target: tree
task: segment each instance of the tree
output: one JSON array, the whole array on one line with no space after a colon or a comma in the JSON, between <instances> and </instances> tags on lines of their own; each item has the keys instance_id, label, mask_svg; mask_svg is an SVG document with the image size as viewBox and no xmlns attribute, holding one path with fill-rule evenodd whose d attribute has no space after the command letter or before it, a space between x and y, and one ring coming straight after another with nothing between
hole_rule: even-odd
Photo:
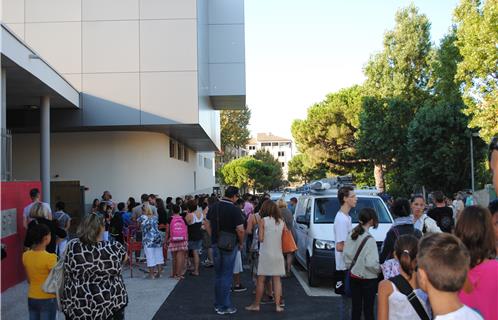
<instances>
[{"instance_id":1,"label":"tree","mask_svg":"<svg viewBox=\"0 0 498 320\"><path fill-rule=\"evenodd\" d=\"M383 51L371 57L364 70L367 79L365 83L366 92L370 98L365 98L360 119L360 124L358 149L361 156L372 159L375 167L375 183L378 188L384 189L385 183L384 175L387 170L395 170L390 176L398 181L390 181L403 186L403 167L406 163L406 137L408 125L419 107L421 107L429 97L429 84L432 61L434 55L430 39L430 23L426 16L419 13L417 8L413 4L408 7L400 10L396 14L395 19L396 23L394 29L385 34Z\"/></svg>"},{"instance_id":2,"label":"tree","mask_svg":"<svg viewBox=\"0 0 498 320\"><path fill-rule=\"evenodd\" d=\"M221 151L230 153L231 149L242 147L245 147L250 137L250 132L248 128L251 116L251 110L246 106L241 110L222 110L220 117L221 141Z\"/></svg>"},{"instance_id":3,"label":"tree","mask_svg":"<svg viewBox=\"0 0 498 320\"><path fill-rule=\"evenodd\" d=\"M491 137L498 134L498 70L497 66L498 52L496 45L498 37L498 2L494 0L489 0L482 3L478 0L462 0L460 4L455 11L454 19L457 24L456 34L457 38L456 44L463 59L458 65L457 78L464 82L464 99L466 106L465 113L471 117L470 127L480 129L480 135L484 140L489 141Z\"/></svg>"},{"instance_id":4,"label":"tree","mask_svg":"<svg viewBox=\"0 0 498 320\"><path fill-rule=\"evenodd\" d=\"M264 187L264 190L271 190L279 188L282 184L283 173L281 164L274 157L269 151L265 150L258 150L253 157L258 160L262 161L264 164L268 166L267 173L270 180L266 184L266 182L261 184L261 187Z\"/></svg>"},{"instance_id":5,"label":"tree","mask_svg":"<svg viewBox=\"0 0 498 320\"><path fill-rule=\"evenodd\" d=\"M292 125L292 134L297 144L299 151L306 154L309 167L313 169L318 169L324 166L331 174L338 175L349 174L368 163L369 161L359 158L356 152L356 136L359 125L359 115L361 108L363 94L363 90L361 86L351 86L353 87L343 89L336 93L328 94L323 101L312 106L308 109L307 118L303 120L295 120Z\"/></svg>"},{"instance_id":6,"label":"tree","mask_svg":"<svg viewBox=\"0 0 498 320\"><path fill-rule=\"evenodd\" d=\"M326 177L327 172L326 167L322 164L315 166L310 166L309 160L307 158L306 154L301 153L294 156L289 162L288 167L288 181L293 182L307 183L313 180L317 180Z\"/></svg>"}]
</instances>

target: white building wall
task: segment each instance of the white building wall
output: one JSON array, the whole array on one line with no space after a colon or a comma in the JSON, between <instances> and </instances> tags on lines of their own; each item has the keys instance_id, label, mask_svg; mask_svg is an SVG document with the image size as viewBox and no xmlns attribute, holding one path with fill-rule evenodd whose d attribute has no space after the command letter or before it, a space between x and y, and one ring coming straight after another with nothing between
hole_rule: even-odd
<instances>
[{"instance_id":1,"label":"white building wall","mask_svg":"<svg viewBox=\"0 0 498 320\"><path fill-rule=\"evenodd\" d=\"M103 191L110 190L115 201L125 201L130 195L138 199L142 193L155 193L162 197L173 196L182 196L190 193L211 191L214 184L214 170L199 165L197 153L190 150L188 162L170 158L169 153L169 139L165 134L146 132L88 132L84 133L54 133L51 137L51 181L79 180L80 184L90 188L85 193L85 203L89 203L95 198L100 198ZM13 176L15 180L39 180L39 134L15 134L13 138ZM214 153L202 153L203 158L213 159ZM194 171L196 178L196 190L194 190Z\"/></svg>"}]
</instances>

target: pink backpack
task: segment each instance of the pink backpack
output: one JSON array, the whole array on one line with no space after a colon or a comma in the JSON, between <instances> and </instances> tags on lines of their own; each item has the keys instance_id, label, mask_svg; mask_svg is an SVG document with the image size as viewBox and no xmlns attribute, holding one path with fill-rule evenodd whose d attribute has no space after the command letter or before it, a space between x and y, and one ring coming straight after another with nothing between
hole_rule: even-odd
<instances>
[{"instance_id":1,"label":"pink backpack","mask_svg":"<svg viewBox=\"0 0 498 320\"><path fill-rule=\"evenodd\" d=\"M187 227L182 217L178 215L177 216L173 216L172 219L170 227L170 233L171 241L175 242L182 241L186 241L188 237Z\"/></svg>"}]
</instances>

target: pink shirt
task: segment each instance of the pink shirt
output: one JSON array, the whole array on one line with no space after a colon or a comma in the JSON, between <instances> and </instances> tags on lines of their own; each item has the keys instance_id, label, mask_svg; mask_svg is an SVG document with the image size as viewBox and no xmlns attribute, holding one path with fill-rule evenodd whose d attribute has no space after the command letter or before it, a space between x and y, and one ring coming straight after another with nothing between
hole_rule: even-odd
<instances>
[{"instance_id":1,"label":"pink shirt","mask_svg":"<svg viewBox=\"0 0 498 320\"><path fill-rule=\"evenodd\" d=\"M460 300L466 305L474 309L480 313L484 319L498 319L498 260L489 260L482 263L470 270L468 276L473 288L472 293L465 293L464 291L460 291L459 296Z\"/></svg>"},{"instance_id":2,"label":"pink shirt","mask_svg":"<svg viewBox=\"0 0 498 320\"><path fill-rule=\"evenodd\" d=\"M246 201L244 205L244 211L246 215L247 216L248 216L253 213L254 209L253 205L248 201Z\"/></svg>"}]
</instances>

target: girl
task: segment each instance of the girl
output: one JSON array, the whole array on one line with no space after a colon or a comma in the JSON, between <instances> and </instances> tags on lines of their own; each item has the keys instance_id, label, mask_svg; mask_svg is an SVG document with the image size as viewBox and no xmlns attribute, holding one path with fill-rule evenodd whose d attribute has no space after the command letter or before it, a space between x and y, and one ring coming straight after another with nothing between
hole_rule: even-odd
<instances>
[{"instance_id":1,"label":"girl","mask_svg":"<svg viewBox=\"0 0 498 320\"><path fill-rule=\"evenodd\" d=\"M378 252L376 242L369 232L370 227L378 228L378 216L374 209L368 208L362 208L359 214L359 223L353 230L348 238L345 242L344 253L344 260L347 268L350 269L352 300L352 320L361 319L362 309L363 311L365 320L374 320L374 305L377 286L377 280L380 269Z\"/></svg>"},{"instance_id":2,"label":"girl","mask_svg":"<svg viewBox=\"0 0 498 320\"><path fill-rule=\"evenodd\" d=\"M437 225L436 221L429 217L424 213L425 207L425 201L423 195L414 195L411 199L411 209L413 218L414 226L417 229L423 233L421 234L425 234L429 232L435 233L437 232L441 232L441 229Z\"/></svg>"},{"instance_id":3,"label":"girl","mask_svg":"<svg viewBox=\"0 0 498 320\"><path fill-rule=\"evenodd\" d=\"M179 228L184 227L185 230L187 230L187 226L180 215L181 208L177 205L172 205L172 216L169 222L170 227L169 232L169 250L171 251L173 258L172 277L178 280L184 279L185 267L185 255L188 250L188 239L186 235L185 238L187 239L182 240L178 240L173 236L174 230L176 224L180 224L180 219L184 226L179 226Z\"/></svg>"},{"instance_id":4,"label":"girl","mask_svg":"<svg viewBox=\"0 0 498 320\"><path fill-rule=\"evenodd\" d=\"M396 286L391 280L384 280L379 283L378 302L378 311L377 316L378 320L396 319L419 320L419 316L409 301L406 295L402 294ZM395 243L395 251L394 253L395 259L399 261L400 267L400 276L410 284L411 288L417 288L417 281L415 273L416 263L416 256L418 252L418 239L412 235L401 235ZM428 302L422 291L416 290L417 297L420 301L426 312L430 317Z\"/></svg>"},{"instance_id":5,"label":"girl","mask_svg":"<svg viewBox=\"0 0 498 320\"><path fill-rule=\"evenodd\" d=\"M47 245L51 242L51 232L47 225L39 223L33 226L28 229L28 236L32 241L32 248L24 253L22 257L23 264L25 268L29 285L28 298L29 320L42 319L55 320L57 307L55 295L46 293L42 290L42 286L48 276L50 270L54 267L57 262L57 256L53 253L46 252Z\"/></svg>"},{"instance_id":6,"label":"girl","mask_svg":"<svg viewBox=\"0 0 498 320\"><path fill-rule=\"evenodd\" d=\"M191 273L194 276L199 276L199 271L200 259L199 252L201 248L202 244L202 237L201 228L203 224L204 216L203 212L198 209L196 200L189 200L187 203L187 207L188 213L186 217L186 221L188 226L188 249L192 252L193 260L193 269Z\"/></svg>"},{"instance_id":7,"label":"girl","mask_svg":"<svg viewBox=\"0 0 498 320\"><path fill-rule=\"evenodd\" d=\"M161 277L162 267L164 260L162 248L162 239L158 229L158 220L156 216L154 216L150 205L144 204L142 208L143 214L136 221L141 224L142 231L142 242L147 262L147 266L149 269L149 275L146 275L146 278L152 279ZM155 273L154 268L158 268Z\"/></svg>"},{"instance_id":8,"label":"girl","mask_svg":"<svg viewBox=\"0 0 498 320\"><path fill-rule=\"evenodd\" d=\"M470 268L464 288L459 293L460 300L466 305L476 310L482 315L484 319L498 319L498 306L496 297L498 297L498 261L494 259L496 255L495 244L495 236L491 220L491 216L487 209L479 206L471 206L465 208L462 212L457 222L455 230L455 235L462 240L469 251L470 255Z\"/></svg>"}]
</instances>

